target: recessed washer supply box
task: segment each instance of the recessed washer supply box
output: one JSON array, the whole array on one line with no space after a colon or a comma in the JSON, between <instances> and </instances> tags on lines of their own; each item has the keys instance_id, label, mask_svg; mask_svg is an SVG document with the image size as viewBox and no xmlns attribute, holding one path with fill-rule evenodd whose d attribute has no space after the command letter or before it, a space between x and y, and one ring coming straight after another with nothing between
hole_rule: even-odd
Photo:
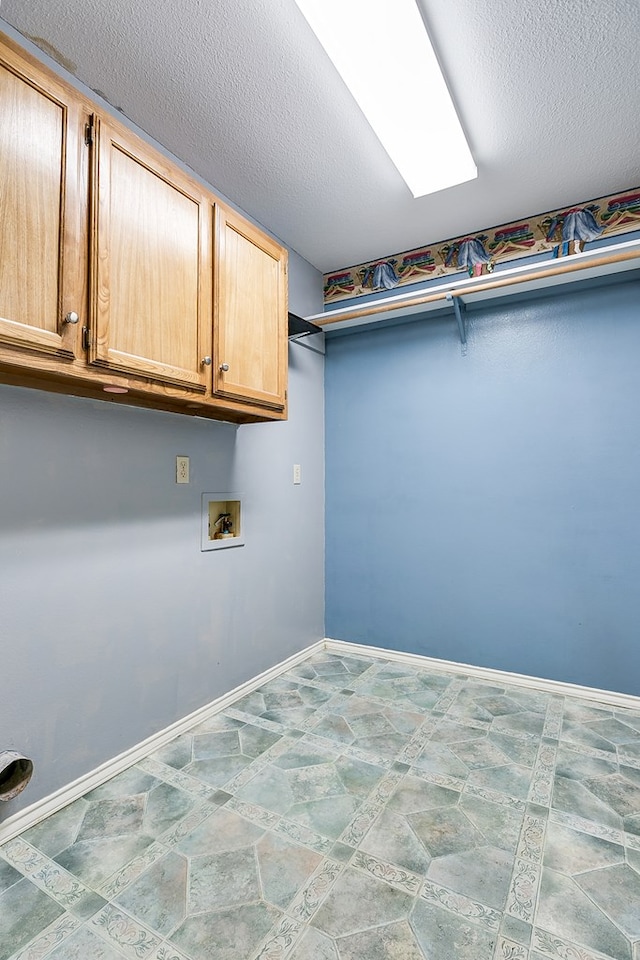
<instances>
[{"instance_id":1,"label":"recessed washer supply box","mask_svg":"<svg viewBox=\"0 0 640 960\"><path fill-rule=\"evenodd\" d=\"M242 502L241 495L236 493L202 493L201 550L205 551L240 546L244 546L244 534L242 522Z\"/></svg>"}]
</instances>

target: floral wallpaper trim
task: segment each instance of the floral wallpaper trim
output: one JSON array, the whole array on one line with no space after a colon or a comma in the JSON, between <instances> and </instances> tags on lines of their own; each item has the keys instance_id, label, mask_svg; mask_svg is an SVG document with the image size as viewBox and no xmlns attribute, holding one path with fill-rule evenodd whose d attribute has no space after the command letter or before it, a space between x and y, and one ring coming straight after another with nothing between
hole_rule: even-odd
<instances>
[{"instance_id":1,"label":"floral wallpaper trim","mask_svg":"<svg viewBox=\"0 0 640 960\"><path fill-rule=\"evenodd\" d=\"M569 256L582 251L586 242L611 237L640 230L640 187L567 208L563 208L468 235L423 246L406 252L324 274L324 293L325 305L379 293L465 271L472 277L492 272L497 263L524 259L549 252L553 258Z\"/></svg>"}]
</instances>

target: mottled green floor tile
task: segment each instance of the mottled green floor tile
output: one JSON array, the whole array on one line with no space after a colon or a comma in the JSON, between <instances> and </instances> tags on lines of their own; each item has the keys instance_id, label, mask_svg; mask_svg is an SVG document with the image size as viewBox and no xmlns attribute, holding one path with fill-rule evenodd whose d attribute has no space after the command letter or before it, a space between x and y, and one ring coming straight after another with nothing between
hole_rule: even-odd
<instances>
[{"instance_id":1,"label":"mottled green floor tile","mask_svg":"<svg viewBox=\"0 0 640 960\"><path fill-rule=\"evenodd\" d=\"M556 777L553 790L552 806L557 809L573 815L618 829L622 828L622 818L610 807L599 799L582 784L576 781L561 777Z\"/></svg>"},{"instance_id":2,"label":"mottled green floor tile","mask_svg":"<svg viewBox=\"0 0 640 960\"><path fill-rule=\"evenodd\" d=\"M154 864L121 894L115 902L130 914L163 936L167 935L183 921L186 914L187 862L185 858L171 852Z\"/></svg>"},{"instance_id":3,"label":"mottled green floor tile","mask_svg":"<svg viewBox=\"0 0 640 960\"><path fill-rule=\"evenodd\" d=\"M204 760L225 757L240 753L240 739L238 729L229 731L201 733L193 736L193 760Z\"/></svg>"},{"instance_id":4,"label":"mottled green floor tile","mask_svg":"<svg viewBox=\"0 0 640 960\"><path fill-rule=\"evenodd\" d=\"M134 765L85 795L83 799L90 802L117 799L147 792L160 782L154 777Z\"/></svg>"},{"instance_id":5,"label":"mottled green floor tile","mask_svg":"<svg viewBox=\"0 0 640 960\"><path fill-rule=\"evenodd\" d=\"M103 838L76 842L54 858L58 863L88 886L97 889L114 873L142 853L153 842L153 838L144 834L135 834L123 837Z\"/></svg>"},{"instance_id":6,"label":"mottled green floor tile","mask_svg":"<svg viewBox=\"0 0 640 960\"><path fill-rule=\"evenodd\" d=\"M192 749L193 737L189 734L185 734L168 743L151 754L151 758L158 761L166 764L177 769L181 769L191 762L193 758Z\"/></svg>"},{"instance_id":7,"label":"mottled green floor tile","mask_svg":"<svg viewBox=\"0 0 640 960\"><path fill-rule=\"evenodd\" d=\"M440 722L436 731L432 736L432 741L452 744L468 741L473 741L486 736L487 731L456 722L445 719Z\"/></svg>"},{"instance_id":8,"label":"mottled green floor tile","mask_svg":"<svg viewBox=\"0 0 640 960\"><path fill-rule=\"evenodd\" d=\"M348 862L353 856L355 852L355 848L339 841L337 841L330 849L329 856L332 860L340 862Z\"/></svg>"},{"instance_id":9,"label":"mottled green floor tile","mask_svg":"<svg viewBox=\"0 0 640 960\"><path fill-rule=\"evenodd\" d=\"M602 707L597 707L584 701L568 698L566 698L564 710L564 716L567 720L581 723L605 719L612 716L612 710Z\"/></svg>"},{"instance_id":10,"label":"mottled green floor tile","mask_svg":"<svg viewBox=\"0 0 640 960\"><path fill-rule=\"evenodd\" d=\"M276 708L268 710L261 714L263 718L282 725L285 727L296 727L302 724L314 714L315 709L305 706L287 709L283 708Z\"/></svg>"},{"instance_id":11,"label":"mottled green floor tile","mask_svg":"<svg viewBox=\"0 0 640 960\"><path fill-rule=\"evenodd\" d=\"M406 919L413 903L413 897L399 891L372 877L348 868L336 882L324 903L311 921L313 926L333 938L343 937L385 923Z\"/></svg>"},{"instance_id":12,"label":"mottled green floor tile","mask_svg":"<svg viewBox=\"0 0 640 960\"><path fill-rule=\"evenodd\" d=\"M379 858L384 861L395 864L420 875L425 875L431 859L427 850L418 839L407 818L386 810L381 815L366 835L360 846L363 851Z\"/></svg>"},{"instance_id":13,"label":"mottled green floor tile","mask_svg":"<svg viewBox=\"0 0 640 960\"><path fill-rule=\"evenodd\" d=\"M124 960L128 956L106 942L89 928L84 926L68 938L59 946L47 955L47 960Z\"/></svg>"},{"instance_id":14,"label":"mottled green floor tile","mask_svg":"<svg viewBox=\"0 0 640 960\"><path fill-rule=\"evenodd\" d=\"M220 909L259 900L261 895L256 858L253 848L204 855L190 859L189 868L189 880L187 904L187 913L191 915Z\"/></svg>"},{"instance_id":15,"label":"mottled green floor tile","mask_svg":"<svg viewBox=\"0 0 640 960\"><path fill-rule=\"evenodd\" d=\"M453 743L451 749L455 754L465 765L471 769L494 767L510 763L510 758L503 753L495 744L486 739L479 739L471 742Z\"/></svg>"},{"instance_id":16,"label":"mottled green floor tile","mask_svg":"<svg viewBox=\"0 0 640 960\"><path fill-rule=\"evenodd\" d=\"M551 697L548 693L522 687L507 686L504 689L505 695L512 699L523 707L527 711L544 715Z\"/></svg>"},{"instance_id":17,"label":"mottled green floor tile","mask_svg":"<svg viewBox=\"0 0 640 960\"><path fill-rule=\"evenodd\" d=\"M624 827L625 831L631 834L636 836L640 836L640 816L634 816L632 817L628 817L624 819Z\"/></svg>"},{"instance_id":18,"label":"mottled green floor tile","mask_svg":"<svg viewBox=\"0 0 640 960\"><path fill-rule=\"evenodd\" d=\"M259 727L248 724L239 731L241 751L244 755L255 759L281 739L280 735L274 732L262 729Z\"/></svg>"},{"instance_id":19,"label":"mottled green floor tile","mask_svg":"<svg viewBox=\"0 0 640 960\"><path fill-rule=\"evenodd\" d=\"M22 874L9 864L3 860L0 860L0 896L7 890L22 879Z\"/></svg>"},{"instance_id":20,"label":"mottled green floor tile","mask_svg":"<svg viewBox=\"0 0 640 960\"><path fill-rule=\"evenodd\" d=\"M495 767L490 767L472 771L467 782L476 786L496 791L510 797L525 800L527 797L531 780L531 769L517 764L509 764Z\"/></svg>"},{"instance_id":21,"label":"mottled green floor tile","mask_svg":"<svg viewBox=\"0 0 640 960\"><path fill-rule=\"evenodd\" d=\"M340 756L335 762L335 768L347 791L359 797L366 797L386 773L386 768L380 765L363 761L346 756Z\"/></svg>"},{"instance_id":22,"label":"mottled green floor tile","mask_svg":"<svg viewBox=\"0 0 640 960\"><path fill-rule=\"evenodd\" d=\"M336 741L339 743L350 744L355 740L355 735L347 721L344 717L332 714L323 717L323 718L313 729L314 734Z\"/></svg>"},{"instance_id":23,"label":"mottled green floor tile","mask_svg":"<svg viewBox=\"0 0 640 960\"><path fill-rule=\"evenodd\" d=\"M532 925L517 918L504 914L501 922L500 929L502 936L525 946L530 946L532 935Z\"/></svg>"},{"instance_id":24,"label":"mottled green floor tile","mask_svg":"<svg viewBox=\"0 0 640 960\"><path fill-rule=\"evenodd\" d=\"M408 921L402 921L385 925L337 939L336 942L341 960L389 960L389 958L401 958L401 960L424 960L424 955L418 944L413 931Z\"/></svg>"},{"instance_id":25,"label":"mottled green floor tile","mask_svg":"<svg viewBox=\"0 0 640 960\"><path fill-rule=\"evenodd\" d=\"M536 760L539 747L539 741L524 741L508 735L507 733L501 733L491 729L488 738L491 742L498 746L501 751L512 761L523 766L532 767Z\"/></svg>"},{"instance_id":26,"label":"mottled green floor tile","mask_svg":"<svg viewBox=\"0 0 640 960\"><path fill-rule=\"evenodd\" d=\"M88 807L87 802L83 799L79 799L46 819L22 834L22 838L40 850L48 856L53 857L72 844L76 838Z\"/></svg>"},{"instance_id":27,"label":"mottled green floor tile","mask_svg":"<svg viewBox=\"0 0 640 960\"><path fill-rule=\"evenodd\" d=\"M351 729L357 738L380 736L397 734L398 732L384 714L380 713L375 713L362 716L348 717L348 722Z\"/></svg>"},{"instance_id":28,"label":"mottled green floor tile","mask_svg":"<svg viewBox=\"0 0 640 960\"><path fill-rule=\"evenodd\" d=\"M279 912L271 906L259 902L231 908L213 913L206 913L188 918L169 939L180 949L184 950L193 960L237 960L249 958L280 916Z\"/></svg>"},{"instance_id":29,"label":"mottled green floor tile","mask_svg":"<svg viewBox=\"0 0 640 960\"><path fill-rule=\"evenodd\" d=\"M296 804L298 803L321 799L326 797L346 794L346 787L332 763L331 765L317 765L290 770L287 774L289 786Z\"/></svg>"},{"instance_id":30,"label":"mottled green floor tile","mask_svg":"<svg viewBox=\"0 0 640 960\"><path fill-rule=\"evenodd\" d=\"M397 733L390 733L382 735L376 735L359 738L355 743L360 749L365 750L370 754L389 759L395 758L406 745L410 737Z\"/></svg>"},{"instance_id":31,"label":"mottled green floor tile","mask_svg":"<svg viewBox=\"0 0 640 960\"><path fill-rule=\"evenodd\" d=\"M584 785L591 793L606 804L622 817L640 814L640 787L621 774L613 774L602 778L585 780Z\"/></svg>"},{"instance_id":32,"label":"mottled green floor tile","mask_svg":"<svg viewBox=\"0 0 640 960\"><path fill-rule=\"evenodd\" d=\"M492 960L496 940L494 934L436 906L418 900L410 917L410 923L426 960L482 960Z\"/></svg>"},{"instance_id":33,"label":"mottled green floor tile","mask_svg":"<svg viewBox=\"0 0 640 960\"><path fill-rule=\"evenodd\" d=\"M206 732L218 732L242 728L245 724L236 718L230 717L223 713L218 713L197 725L190 730L190 734L194 735ZM234 706L238 706L237 702Z\"/></svg>"},{"instance_id":34,"label":"mottled green floor tile","mask_svg":"<svg viewBox=\"0 0 640 960\"><path fill-rule=\"evenodd\" d=\"M556 776L582 781L586 779L616 773L618 768L616 758L612 757L611 761L593 757L580 753L578 749L572 750L561 744L557 749L556 764Z\"/></svg>"},{"instance_id":35,"label":"mottled green floor tile","mask_svg":"<svg viewBox=\"0 0 640 960\"><path fill-rule=\"evenodd\" d=\"M429 854L432 858L441 857L471 849L484 843L484 837L473 825L467 817L456 807L452 807L411 814L407 816L407 821Z\"/></svg>"},{"instance_id":36,"label":"mottled green floor tile","mask_svg":"<svg viewBox=\"0 0 640 960\"><path fill-rule=\"evenodd\" d=\"M293 805L286 815L289 819L308 827L324 836L334 840L338 838L355 814L360 804L358 800L348 795L342 795Z\"/></svg>"},{"instance_id":37,"label":"mottled green floor tile","mask_svg":"<svg viewBox=\"0 0 640 960\"><path fill-rule=\"evenodd\" d=\"M147 795L143 823L143 831L149 835L158 836L183 817L200 801L183 791L165 783L161 783Z\"/></svg>"},{"instance_id":38,"label":"mottled green floor tile","mask_svg":"<svg viewBox=\"0 0 640 960\"><path fill-rule=\"evenodd\" d=\"M493 846L486 846L471 850L442 857L432 861L427 874L429 879L457 893L497 910L503 909L508 894L514 860L513 856Z\"/></svg>"},{"instance_id":39,"label":"mottled green floor tile","mask_svg":"<svg viewBox=\"0 0 640 960\"><path fill-rule=\"evenodd\" d=\"M418 757L412 762L415 767L426 772L465 779L469 773L469 768L449 746L437 742L429 741Z\"/></svg>"},{"instance_id":40,"label":"mottled green floor tile","mask_svg":"<svg viewBox=\"0 0 640 960\"><path fill-rule=\"evenodd\" d=\"M522 704L503 694L495 694L491 696L482 695L475 698L475 702L479 705L493 718L524 712L524 708Z\"/></svg>"},{"instance_id":41,"label":"mottled green floor tile","mask_svg":"<svg viewBox=\"0 0 640 960\"><path fill-rule=\"evenodd\" d=\"M309 927L294 949L290 956L290 960L340 960L334 941L324 934L312 927Z\"/></svg>"},{"instance_id":42,"label":"mottled green floor tile","mask_svg":"<svg viewBox=\"0 0 640 960\"><path fill-rule=\"evenodd\" d=\"M0 897L0 960L5 960L22 947L56 919L64 913L64 909L27 879L11 885Z\"/></svg>"},{"instance_id":43,"label":"mottled green floor tile","mask_svg":"<svg viewBox=\"0 0 640 960\"><path fill-rule=\"evenodd\" d=\"M247 784L237 792L237 797L248 802L256 803L275 813L283 814L295 803L293 791L290 786L288 777L285 771L270 765L263 769Z\"/></svg>"},{"instance_id":44,"label":"mottled green floor tile","mask_svg":"<svg viewBox=\"0 0 640 960\"><path fill-rule=\"evenodd\" d=\"M107 800L102 800L91 803L86 813L77 835L77 841L82 841L100 838L128 835L141 831L144 811L144 799L143 795Z\"/></svg>"},{"instance_id":45,"label":"mottled green floor tile","mask_svg":"<svg viewBox=\"0 0 640 960\"><path fill-rule=\"evenodd\" d=\"M239 754L220 758L194 761L184 768L184 772L197 779L214 787L221 787L234 776L250 764L251 759Z\"/></svg>"},{"instance_id":46,"label":"mottled green floor tile","mask_svg":"<svg viewBox=\"0 0 640 960\"><path fill-rule=\"evenodd\" d=\"M303 740L290 749L285 753L273 760L272 765L285 770L334 762L336 754L336 749L323 748L307 742Z\"/></svg>"},{"instance_id":47,"label":"mottled green floor tile","mask_svg":"<svg viewBox=\"0 0 640 960\"><path fill-rule=\"evenodd\" d=\"M522 813L513 810L508 807L493 803L472 795L463 795L460 801L459 808L479 830L487 843L509 852L514 852L516 848L522 823Z\"/></svg>"},{"instance_id":48,"label":"mottled green floor tile","mask_svg":"<svg viewBox=\"0 0 640 960\"><path fill-rule=\"evenodd\" d=\"M466 702L456 701L447 712L447 717L454 720L467 721L467 720L478 721L489 723L493 720L493 716L490 712L480 705L480 701L474 700Z\"/></svg>"},{"instance_id":49,"label":"mottled green floor tile","mask_svg":"<svg viewBox=\"0 0 640 960\"><path fill-rule=\"evenodd\" d=\"M107 905L107 901L99 895L94 893L87 893L79 900L73 903L69 908L69 912L75 917L81 920L88 920L101 910Z\"/></svg>"},{"instance_id":50,"label":"mottled green floor tile","mask_svg":"<svg viewBox=\"0 0 640 960\"><path fill-rule=\"evenodd\" d=\"M576 882L612 921L632 940L640 940L640 875L626 864L621 864L589 872L576 878Z\"/></svg>"},{"instance_id":51,"label":"mottled green floor tile","mask_svg":"<svg viewBox=\"0 0 640 960\"><path fill-rule=\"evenodd\" d=\"M459 800L460 792L424 781L416 777L406 776L388 803L388 809L395 813L408 814L455 804Z\"/></svg>"},{"instance_id":52,"label":"mottled green floor tile","mask_svg":"<svg viewBox=\"0 0 640 960\"><path fill-rule=\"evenodd\" d=\"M625 857L623 846L589 835L549 821L547 826L544 855L544 866L568 875L577 874L582 872L623 862Z\"/></svg>"},{"instance_id":53,"label":"mottled green floor tile","mask_svg":"<svg viewBox=\"0 0 640 960\"><path fill-rule=\"evenodd\" d=\"M520 733L532 734L536 736L541 736L544 728L544 715L530 712L526 712L507 715L495 718L492 725L493 730L506 733L513 731Z\"/></svg>"},{"instance_id":54,"label":"mottled green floor tile","mask_svg":"<svg viewBox=\"0 0 640 960\"><path fill-rule=\"evenodd\" d=\"M261 838L265 831L224 806L215 810L210 816L183 839L179 843L175 849L189 857L199 856L206 853L238 850L251 845Z\"/></svg>"},{"instance_id":55,"label":"mottled green floor tile","mask_svg":"<svg viewBox=\"0 0 640 960\"><path fill-rule=\"evenodd\" d=\"M615 744L620 745L630 743L637 743L640 739L640 731L639 731L615 718L586 723L587 727L598 735Z\"/></svg>"},{"instance_id":56,"label":"mottled green floor tile","mask_svg":"<svg viewBox=\"0 0 640 960\"><path fill-rule=\"evenodd\" d=\"M292 843L283 837L273 833L268 833L256 845L260 879L264 900L284 910L290 904L298 891L308 879L321 862L322 856L316 852Z\"/></svg>"},{"instance_id":57,"label":"mottled green floor tile","mask_svg":"<svg viewBox=\"0 0 640 960\"><path fill-rule=\"evenodd\" d=\"M615 747L612 742L602 737L584 725L564 720L561 739L571 743L605 751L614 754L613 759L615 759Z\"/></svg>"},{"instance_id":58,"label":"mottled green floor tile","mask_svg":"<svg viewBox=\"0 0 640 960\"><path fill-rule=\"evenodd\" d=\"M585 894L572 879L554 871L545 868L543 872L535 925L558 936L598 951L616 960L632 960L631 946L629 941L622 933Z\"/></svg>"}]
</instances>

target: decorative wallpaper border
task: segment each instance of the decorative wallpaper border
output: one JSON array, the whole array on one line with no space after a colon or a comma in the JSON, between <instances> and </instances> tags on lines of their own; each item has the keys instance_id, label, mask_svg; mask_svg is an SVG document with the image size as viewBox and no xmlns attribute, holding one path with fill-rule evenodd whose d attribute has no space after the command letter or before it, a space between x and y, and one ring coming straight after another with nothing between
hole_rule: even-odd
<instances>
[{"instance_id":1,"label":"decorative wallpaper border","mask_svg":"<svg viewBox=\"0 0 640 960\"><path fill-rule=\"evenodd\" d=\"M563 208L468 235L427 245L402 253L324 274L324 295L325 305L344 300L351 300L465 271L472 277L491 272L497 263L524 259L549 252L553 258L568 256L582 251L586 242L640 230L640 187L611 195L568 208Z\"/></svg>"}]
</instances>

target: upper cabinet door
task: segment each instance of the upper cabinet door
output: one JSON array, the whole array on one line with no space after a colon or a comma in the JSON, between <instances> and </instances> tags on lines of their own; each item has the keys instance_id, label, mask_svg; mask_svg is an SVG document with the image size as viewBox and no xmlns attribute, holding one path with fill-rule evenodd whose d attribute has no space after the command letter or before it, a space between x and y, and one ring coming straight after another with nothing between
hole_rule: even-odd
<instances>
[{"instance_id":1,"label":"upper cabinet door","mask_svg":"<svg viewBox=\"0 0 640 960\"><path fill-rule=\"evenodd\" d=\"M286 401L287 345L287 251L242 218L219 205L217 210L214 331L215 339L213 388L214 394L282 410Z\"/></svg>"},{"instance_id":2,"label":"upper cabinet door","mask_svg":"<svg viewBox=\"0 0 640 960\"><path fill-rule=\"evenodd\" d=\"M206 386L211 354L211 203L197 185L117 123L94 117L95 139L92 168L93 191L89 355L89 362L204 392Z\"/></svg>"},{"instance_id":3,"label":"upper cabinet door","mask_svg":"<svg viewBox=\"0 0 640 960\"><path fill-rule=\"evenodd\" d=\"M84 142L84 115L79 101L49 73L4 42L0 48L0 344L42 354L74 358L79 320L83 319L86 291L86 205L81 189L86 186L86 148ZM68 314L72 323L64 322Z\"/></svg>"}]
</instances>

